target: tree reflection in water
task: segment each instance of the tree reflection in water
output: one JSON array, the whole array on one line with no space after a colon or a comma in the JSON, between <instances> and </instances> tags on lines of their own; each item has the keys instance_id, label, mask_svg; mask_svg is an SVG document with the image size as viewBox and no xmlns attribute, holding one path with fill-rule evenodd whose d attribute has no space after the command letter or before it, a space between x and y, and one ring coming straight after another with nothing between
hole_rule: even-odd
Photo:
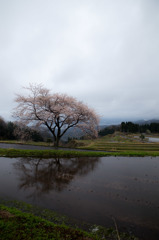
<instances>
[{"instance_id":1,"label":"tree reflection in water","mask_svg":"<svg viewBox=\"0 0 159 240\"><path fill-rule=\"evenodd\" d=\"M33 197L33 195L40 195L45 193L49 193L52 189L59 192L65 189L71 182L75 177L80 176L86 175L96 167L99 162L99 158L93 157L85 158L57 159L35 159L21 158L14 164L14 168L15 168L19 177L20 184L19 185L19 189L30 190L33 192L29 197Z\"/></svg>"}]
</instances>

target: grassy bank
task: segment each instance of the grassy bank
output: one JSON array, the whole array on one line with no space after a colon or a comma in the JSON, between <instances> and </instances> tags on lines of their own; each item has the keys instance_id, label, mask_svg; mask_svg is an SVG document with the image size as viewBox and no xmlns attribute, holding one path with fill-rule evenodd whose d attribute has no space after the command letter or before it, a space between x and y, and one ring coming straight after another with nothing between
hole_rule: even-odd
<instances>
[{"instance_id":1,"label":"grassy bank","mask_svg":"<svg viewBox=\"0 0 159 240\"><path fill-rule=\"evenodd\" d=\"M77 239L81 240L81 239L85 240L92 239L100 239L95 236L93 236L93 234L85 232L79 229L74 229L63 224L64 225L58 225L41 218L28 213L24 213L14 208L9 208L1 205L0 210L0 239L3 240L21 239L26 240L33 240L31 239L38 240L43 239L62 240Z\"/></svg>"},{"instance_id":2,"label":"grassy bank","mask_svg":"<svg viewBox=\"0 0 159 240\"><path fill-rule=\"evenodd\" d=\"M15 207L10 207L0 204L0 240L7 240L17 239L30 240L50 239L63 240L98 240L102 239L113 240L119 239L128 240L138 240L133 236L126 233L119 233L117 226L108 229L100 226L94 226L88 225L90 230L83 230L76 225L72 226L69 220L65 216L61 216L51 211L45 209L41 209L28 204L16 201L14 202L7 203ZM17 209L20 208L21 210Z\"/></svg>"},{"instance_id":3,"label":"grassy bank","mask_svg":"<svg viewBox=\"0 0 159 240\"><path fill-rule=\"evenodd\" d=\"M62 150L32 150L12 149L0 149L0 157L28 157L47 158L61 158L66 157L64 158L77 157L94 157L113 156L137 156L141 157L148 156L159 156L159 151L134 151L136 150L122 151L107 152L97 151L82 151Z\"/></svg>"}]
</instances>

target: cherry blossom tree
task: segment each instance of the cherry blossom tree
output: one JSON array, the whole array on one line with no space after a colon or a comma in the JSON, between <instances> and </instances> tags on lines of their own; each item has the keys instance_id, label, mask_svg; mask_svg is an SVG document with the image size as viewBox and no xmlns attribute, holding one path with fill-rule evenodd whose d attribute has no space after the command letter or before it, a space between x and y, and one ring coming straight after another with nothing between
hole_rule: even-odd
<instances>
[{"instance_id":1,"label":"cherry blossom tree","mask_svg":"<svg viewBox=\"0 0 159 240\"><path fill-rule=\"evenodd\" d=\"M16 138L21 140L22 141L26 141L31 140L31 129L30 129L25 125L22 123L17 123L17 124L15 123L14 131L14 135Z\"/></svg>"},{"instance_id":2,"label":"cherry blossom tree","mask_svg":"<svg viewBox=\"0 0 159 240\"><path fill-rule=\"evenodd\" d=\"M24 88L30 92L27 96L21 95L17 95L15 100L18 104L13 115L15 117L20 121L28 125L32 124L36 126L45 125L51 133L53 137L55 147L59 147L59 142L62 136L71 128L78 128L91 136L97 137L98 131L97 126L98 128L99 119L98 115L91 109L86 105L81 102L76 100L76 99L65 94L59 94L57 93L53 94L49 89L45 88L41 85L37 85L30 84L29 87Z\"/></svg>"}]
</instances>

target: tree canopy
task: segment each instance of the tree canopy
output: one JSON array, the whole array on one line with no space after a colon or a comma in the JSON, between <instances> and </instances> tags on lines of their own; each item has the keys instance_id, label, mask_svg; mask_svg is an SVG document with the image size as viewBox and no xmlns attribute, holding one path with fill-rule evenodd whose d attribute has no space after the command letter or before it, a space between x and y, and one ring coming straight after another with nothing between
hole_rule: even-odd
<instances>
[{"instance_id":1,"label":"tree canopy","mask_svg":"<svg viewBox=\"0 0 159 240\"><path fill-rule=\"evenodd\" d=\"M33 124L37 126L44 125L48 128L52 135L54 139L55 146L58 147L61 137L66 133L68 129L72 128L72 127L80 129L91 136L97 137L98 133L97 127L99 122L99 118L97 114L85 104L77 100L73 97L71 97L65 94L52 93L49 89L45 88L41 85L34 85L30 84L30 86L26 88L29 92L28 96L21 95L17 95L15 100L18 104L15 110L14 115L16 118L28 125Z\"/></svg>"}]
</instances>

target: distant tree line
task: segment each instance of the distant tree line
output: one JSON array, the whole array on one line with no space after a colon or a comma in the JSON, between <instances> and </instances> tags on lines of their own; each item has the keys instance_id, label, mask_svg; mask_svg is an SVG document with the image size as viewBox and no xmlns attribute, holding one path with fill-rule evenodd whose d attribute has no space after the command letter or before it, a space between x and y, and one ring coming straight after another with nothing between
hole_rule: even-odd
<instances>
[{"instance_id":1,"label":"distant tree line","mask_svg":"<svg viewBox=\"0 0 159 240\"><path fill-rule=\"evenodd\" d=\"M101 129L98 133L99 136L104 136L109 134L113 134L115 131L119 131L127 133L159 133L159 123L153 123L140 125L132 122L122 122L120 125L116 125L108 126L104 128Z\"/></svg>"},{"instance_id":2,"label":"distant tree line","mask_svg":"<svg viewBox=\"0 0 159 240\"><path fill-rule=\"evenodd\" d=\"M12 121L6 122L1 116L0 118L0 140L22 140L26 141L30 140L35 141L43 141L43 138L40 132L36 130L26 126L24 124L20 124L15 122L10 122Z\"/></svg>"},{"instance_id":3,"label":"distant tree line","mask_svg":"<svg viewBox=\"0 0 159 240\"><path fill-rule=\"evenodd\" d=\"M130 122L122 122L121 125L121 132L136 133L144 133L148 132L155 133L159 133L159 123L155 123L145 124L141 125Z\"/></svg>"}]
</instances>

